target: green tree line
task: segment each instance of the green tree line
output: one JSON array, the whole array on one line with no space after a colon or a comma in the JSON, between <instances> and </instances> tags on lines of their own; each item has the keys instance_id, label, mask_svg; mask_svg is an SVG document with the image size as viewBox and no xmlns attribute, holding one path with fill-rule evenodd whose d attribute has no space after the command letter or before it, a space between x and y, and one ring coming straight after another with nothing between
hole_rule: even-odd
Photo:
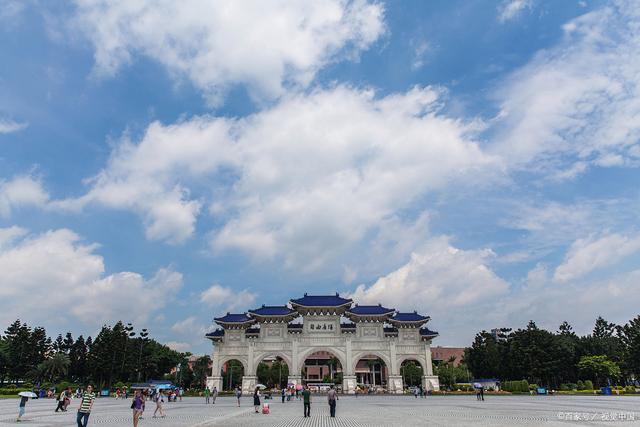
<instances>
[{"instance_id":1,"label":"green tree line","mask_svg":"<svg viewBox=\"0 0 640 427\"><path fill-rule=\"evenodd\" d=\"M59 335L53 340L49 337L43 327L32 327L16 319L0 337L0 386L9 383L31 383L35 385L65 381L78 384L91 383L99 387L110 387L119 382L129 383L154 378L158 379L162 378L178 365L186 365L186 358L189 354L175 351L148 337L147 331L134 332L132 325L119 322L112 326L103 326L94 338L81 335L75 338L68 331L65 336ZM188 368L185 378L191 382L194 378L194 374ZM199 364L197 373L202 377L202 368Z\"/></svg>"},{"instance_id":2,"label":"green tree line","mask_svg":"<svg viewBox=\"0 0 640 427\"><path fill-rule=\"evenodd\" d=\"M500 329L496 336L485 331L478 333L471 346L465 350L464 362L476 378L497 378L503 381L526 380L530 383L558 389L563 385L581 383L587 379L597 387L614 384L619 385L628 385L635 379L640 378L640 315L623 325L611 323L600 317L596 320L592 333L584 336L578 336L567 322L563 322L555 333L540 328L531 320L524 329L513 330L508 328Z\"/></svg>"}]
</instances>

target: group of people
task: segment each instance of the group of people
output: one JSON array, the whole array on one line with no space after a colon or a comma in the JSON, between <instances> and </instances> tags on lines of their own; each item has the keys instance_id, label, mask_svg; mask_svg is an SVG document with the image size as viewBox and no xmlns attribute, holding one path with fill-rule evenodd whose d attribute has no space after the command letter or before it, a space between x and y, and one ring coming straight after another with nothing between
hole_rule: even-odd
<instances>
[{"instance_id":1,"label":"group of people","mask_svg":"<svg viewBox=\"0 0 640 427\"><path fill-rule=\"evenodd\" d=\"M76 420L78 427L86 427L96 396L91 385L88 385L86 389L83 393L78 392L75 394L81 398L80 404L78 408ZM70 405L72 394L71 388L68 387L61 392L57 397L57 405L55 412L61 411L66 413L68 405ZM27 402L30 397L22 394L19 404L19 413L16 421L21 422L25 412Z\"/></svg>"},{"instance_id":2,"label":"group of people","mask_svg":"<svg viewBox=\"0 0 640 427\"><path fill-rule=\"evenodd\" d=\"M204 393L205 399L205 403L208 404L210 403L215 404L216 398L217 400L218 392L217 387L214 386L213 389L209 389L209 387L205 387Z\"/></svg>"},{"instance_id":3,"label":"group of people","mask_svg":"<svg viewBox=\"0 0 640 427\"><path fill-rule=\"evenodd\" d=\"M303 417L310 417L311 401L311 392L308 386L304 386L300 394L303 401ZM334 386L332 384L327 394L327 398L330 411L330 417L335 417L337 402L339 399L338 394ZM254 409L255 413L259 413L261 405L261 397L260 388L256 387L254 391L253 398ZM290 397L295 394L296 398L299 396L297 388L294 392L291 390L282 388L282 403L285 403L285 396ZM240 406L241 391L239 387L236 390L236 395L238 402L238 406ZM263 407L263 413L268 413L269 411L267 406L266 411Z\"/></svg>"},{"instance_id":4,"label":"group of people","mask_svg":"<svg viewBox=\"0 0 640 427\"><path fill-rule=\"evenodd\" d=\"M147 399L153 400L156 404L153 418L166 416L163 406L165 395L164 390L159 390L148 393L138 389L134 394L131 405L133 416L133 426L137 427L140 419L142 419ZM76 419L78 427L87 427L88 422L96 396L91 385L88 385L84 392L77 391L81 399L78 407ZM282 389L282 403L287 395L290 401L291 396L301 397L303 401L304 417L310 417L311 399L311 393L308 386L305 386L299 394L297 389ZM66 412L72 397L72 389L68 387L59 393L55 412L61 411ZM335 418L338 395L333 384L327 394L328 403L330 408L330 416ZM218 393L217 387L213 387L213 389L205 388L204 395L206 404L215 403ZM253 400L255 412L259 414L261 405L261 397L260 388L256 387L254 391ZM25 412L26 403L30 397L22 396L19 405L19 411L17 422L20 422ZM183 397L181 392L171 390L166 396L168 400L175 394L174 399ZM129 393L125 390L116 390L116 398L126 398ZM239 386L236 390L237 403L239 407L242 392ZM262 411L268 413L268 407Z\"/></svg>"}]
</instances>

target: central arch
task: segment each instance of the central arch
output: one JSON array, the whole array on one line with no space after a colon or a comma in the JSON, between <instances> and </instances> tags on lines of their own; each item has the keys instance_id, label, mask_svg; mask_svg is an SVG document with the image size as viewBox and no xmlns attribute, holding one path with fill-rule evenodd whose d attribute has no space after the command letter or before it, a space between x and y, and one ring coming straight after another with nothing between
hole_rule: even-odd
<instances>
[{"instance_id":1,"label":"central arch","mask_svg":"<svg viewBox=\"0 0 640 427\"><path fill-rule=\"evenodd\" d=\"M332 348L324 347L320 347L307 350L301 356L300 373L302 382L310 386L312 390L319 391L327 391L331 385L341 388L344 376L344 371L346 368L344 355Z\"/></svg>"}]
</instances>

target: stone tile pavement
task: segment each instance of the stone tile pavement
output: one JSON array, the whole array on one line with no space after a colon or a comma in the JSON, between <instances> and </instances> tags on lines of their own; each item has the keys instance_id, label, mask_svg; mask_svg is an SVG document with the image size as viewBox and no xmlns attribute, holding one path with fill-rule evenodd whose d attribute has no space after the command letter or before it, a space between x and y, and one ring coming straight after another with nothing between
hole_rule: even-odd
<instances>
[{"instance_id":1,"label":"stone tile pavement","mask_svg":"<svg viewBox=\"0 0 640 427\"><path fill-rule=\"evenodd\" d=\"M270 401L271 411L270 415L254 414L251 397L242 398L242 407L237 408L234 397L220 397L215 405L206 405L202 398L184 398L182 402L165 403L167 417L154 419L152 414L156 404L148 401L146 413L139 427L195 427L224 426L315 427L334 426L338 427L439 426L640 426L640 396L499 396L490 396L483 402L477 402L474 396L437 396L419 399L409 396L343 396L338 403L337 418L330 418L325 396L313 396L311 412L311 418L302 418L302 401L294 401L282 403L278 400ZM56 402L52 400L30 400L27 405L25 418L21 425L39 427L75 426L75 412L78 402L73 402L68 413L54 413ZM89 421L90 426L104 425L117 427L132 425L130 401L102 398L97 401ZM0 426L16 425L18 399L1 399L0 404Z\"/></svg>"}]
</instances>

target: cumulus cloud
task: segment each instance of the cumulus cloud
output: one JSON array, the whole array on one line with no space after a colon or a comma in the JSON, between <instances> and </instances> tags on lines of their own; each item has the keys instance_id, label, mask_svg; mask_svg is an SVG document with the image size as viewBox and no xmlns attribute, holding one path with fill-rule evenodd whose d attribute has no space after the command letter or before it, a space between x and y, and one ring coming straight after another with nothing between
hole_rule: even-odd
<instances>
[{"instance_id":1,"label":"cumulus cloud","mask_svg":"<svg viewBox=\"0 0 640 427\"><path fill-rule=\"evenodd\" d=\"M49 200L49 195L43 188L42 183L38 180L30 176L26 175L24 176L17 176L8 181L0 180L0 217L8 217L14 209L24 206L45 207Z\"/></svg>"},{"instance_id":2,"label":"cumulus cloud","mask_svg":"<svg viewBox=\"0 0 640 427\"><path fill-rule=\"evenodd\" d=\"M498 20L501 22L505 22L517 18L521 14L527 9L531 9L533 4L532 0L505 0L498 8Z\"/></svg>"},{"instance_id":3,"label":"cumulus cloud","mask_svg":"<svg viewBox=\"0 0 640 427\"><path fill-rule=\"evenodd\" d=\"M27 127L27 123L20 123L10 119L0 117L0 134L6 134L16 132L21 130ZM2 11L0 10L0 16L0 20L2 20ZM0 2L0 9L3 7Z\"/></svg>"},{"instance_id":4,"label":"cumulus cloud","mask_svg":"<svg viewBox=\"0 0 640 427\"><path fill-rule=\"evenodd\" d=\"M222 286L217 283L200 293L200 302L210 307L216 307L228 311L234 311L250 309L255 302L258 294L252 292L247 289L240 291L227 287Z\"/></svg>"},{"instance_id":5,"label":"cumulus cloud","mask_svg":"<svg viewBox=\"0 0 640 427\"><path fill-rule=\"evenodd\" d=\"M192 344L184 342L174 341L169 341L163 344L174 350L180 352L186 352L191 351L192 347L193 347Z\"/></svg>"},{"instance_id":6,"label":"cumulus cloud","mask_svg":"<svg viewBox=\"0 0 640 427\"><path fill-rule=\"evenodd\" d=\"M39 324L58 330L81 324L84 332L90 332L103 323L122 319L138 323L147 321L152 313L161 308L169 301L182 285L182 274L166 269L159 269L153 277L146 279L137 273L123 271L106 276L103 258L95 253L97 245L84 243L78 235L67 229L52 230L41 234L29 234L24 230L13 227L8 229L0 229L0 280L0 323L7 324L18 318L33 324Z\"/></svg>"},{"instance_id":7,"label":"cumulus cloud","mask_svg":"<svg viewBox=\"0 0 640 427\"><path fill-rule=\"evenodd\" d=\"M429 311L443 314L447 311L458 314L456 308L472 306L491 300L506 293L509 287L507 283L493 272L488 264L489 259L495 255L489 250L462 250L452 246L447 236L431 239L420 251L413 253L407 263L391 273L379 279L370 286L359 285L351 296L358 302L374 304L381 303L402 310L420 309L427 307Z\"/></svg>"},{"instance_id":8,"label":"cumulus cloud","mask_svg":"<svg viewBox=\"0 0 640 427\"><path fill-rule=\"evenodd\" d=\"M556 268L554 275L554 280L561 282L565 282L582 277L593 271L621 262L627 257L639 251L640 251L640 236L627 236L615 233L602 236L597 238L593 236L583 239L576 240L571 246L567 254L563 263Z\"/></svg>"},{"instance_id":9,"label":"cumulus cloud","mask_svg":"<svg viewBox=\"0 0 640 427\"><path fill-rule=\"evenodd\" d=\"M555 330L562 321L566 320L573 325L576 332L582 334L590 332L596 317L600 315L611 321L618 323L627 322L637 311L637 302L640 298L640 270L634 270L618 273L604 279L578 280L569 281L560 286L554 281L545 265L537 265L529 274L524 284L509 295L493 303L493 309L500 314L493 319L495 326L521 327L533 318L539 326Z\"/></svg>"},{"instance_id":10,"label":"cumulus cloud","mask_svg":"<svg viewBox=\"0 0 640 427\"><path fill-rule=\"evenodd\" d=\"M640 270L621 272L604 279L584 279L583 275L565 276L566 281L560 287L546 265L538 264L521 279L515 278L510 283L498 275L492 268L494 256L491 250L462 250L453 246L447 237L432 238L429 243L414 253L406 264L380 278L370 285L360 285L349 295L358 303L379 304L405 311L415 311L432 316L429 327L442 333L437 342L442 345L464 345L469 343L477 332L497 327L523 327L531 318L541 326L555 330L562 321L568 320L580 334L590 331L596 316L600 315L617 322L627 321L636 310L634 305L640 297ZM626 238L619 241L625 254L637 249L636 239ZM601 267L613 259L607 256L605 262L595 261ZM611 245L616 238L604 239Z\"/></svg>"},{"instance_id":11,"label":"cumulus cloud","mask_svg":"<svg viewBox=\"0 0 640 427\"><path fill-rule=\"evenodd\" d=\"M318 70L328 63L368 48L384 32L383 5L365 0L327 0L308 2L282 0L266 2L260 1L232 1L190 0L178 3L169 0L157 1L135 1L76 0L77 9L74 20L77 29L92 41L95 51L95 73L104 76L112 76L125 64L132 62L136 55L142 55L158 61L177 77L186 77L214 102L219 101L220 94L229 86L240 83L248 85L254 95L270 98L280 96L286 86L307 86Z\"/></svg>"},{"instance_id":12,"label":"cumulus cloud","mask_svg":"<svg viewBox=\"0 0 640 427\"><path fill-rule=\"evenodd\" d=\"M640 138L640 82L636 73L640 65L640 37L637 30L640 19L640 8L636 2L619 1L568 22L564 27L564 40L555 47L541 51L526 65L512 74L496 92L501 110L493 129L495 136L492 146L495 151L505 156L513 167L549 172L552 178L561 179L572 178L582 173L590 166L608 166L637 165L640 158L638 143Z\"/></svg>"},{"instance_id":13,"label":"cumulus cloud","mask_svg":"<svg viewBox=\"0 0 640 427\"><path fill-rule=\"evenodd\" d=\"M68 203L98 203L139 212L144 217L148 237L180 241L191 235L202 203L208 201L209 210L222 225L212 233L212 245L215 250L240 250L262 260L282 255L286 266L302 266L312 271L339 255L378 225L391 219L399 210L407 208L420 196L463 180L467 175L497 165L495 159L484 155L472 137L478 130L477 124L458 121L438 113L440 90L428 87L416 87L406 92L377 97L374 91L338 86L331 89L315 91L307 95L289 95L274 106L241 120L204 116L166 126L156 123L150 125L141 141L136 144L126 139L114 152L108 165L92 182L92 187L85 197ZM169 205L166 210L156 208L159 202ZM206 189L197 184L207 182Z\"/></svg>"}]
</instances>

